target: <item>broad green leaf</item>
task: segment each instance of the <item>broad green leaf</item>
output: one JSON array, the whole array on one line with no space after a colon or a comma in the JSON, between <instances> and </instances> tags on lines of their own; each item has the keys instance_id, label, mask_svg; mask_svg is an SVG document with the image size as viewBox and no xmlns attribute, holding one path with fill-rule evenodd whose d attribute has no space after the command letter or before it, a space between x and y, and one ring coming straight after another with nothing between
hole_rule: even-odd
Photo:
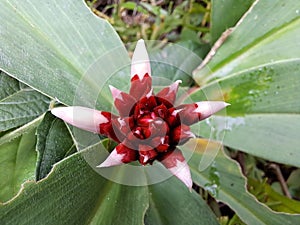
<instances>
[{"instance_id":1,"label":"broad green leaf","mask_svg":"<svg viewBox=\"0 0 300 225\"><path fill-rule=\"evenodd\" d=\"M299 58L299 51L300 45L298 38L300 31L300 1L288 0L283 2L279 0L270 1L270 0L255 1L254 4L227 39L223 45L219 48L205 68L199 71L195 71L194 77L198 84L202 85L219 78L236 75L240 75L247 71L257 69L266 66L271 67L278 64L283 64L292 62L296 63Z\"/></svg>"},{"instance_id":2,"label":"broad green leaf","mask_svg":"<svg viewBox=\"0 0 300 225\"><path fill-rule=\"evenodd\" d=\"M34 119L43 113L48 109L49 99L36 91L20 83L16 80L10 77L1 71L0 74L0 131L6 131L24 124Z\"/></svg>"},{"instance_id":3,"label":"broad green leaf","mask_svg":"<svg viewBox=\"0 0 300 225\"><path fill-rule=\"evenodd\" d=\"M0 218L1 224L76 224L80 225L85 224L133 224L142 224L144 214L148 206L148 199L147 188L143 187L137 187L123 186L109 181L105 179L93 170L84 159L83 154L89 154L94 155L92 151L98 151L100 146L93 146L81 153L74 154L57 164L47 178L37 182L29 182L25 183L24 187L17 197L11 201L0 206Z\"/></svg>"},{"instance_id":4,"label":"broad green leaf","mask_svg":"<svg viewBox=\"0 0 300 225\"><path fill-rule=\"evenodd\" d=\"M37 144L38 158L36 172L36 179L39 180L45 177L49 173L51 169L54 164L70 154L74 153L76 150L75 146L68 129L63 121L56 118L49 112L45 114L43 121L40 124L37 129Z\"/></svg>"},{"instance_id":5,"label":"broad green leaf","mask_svg":"<svg viewBox=\"0 0 300 225\"><path fill-rule=\"evenodd\" d=\"M189 163L192 173L193 181L200 185L202 187L210 192L216 199L225 203L232 208L243 221L247 224L279 224L277 225L286 224L297 224L300 218L299 214L295 215L275 212L256 200L254 196L249 193L246 188L246 181L237 163L232 160L224 154L223 150L219 151L213 163L203 171L199 171L199 164L204 154L208 154L212 151L213 152L220 149L220 145L214 142L208 142L204 140L198 139L195 151ZM186 151L190 151L188 144L185 148ZM190 146L194 146L193 142Z\"/></svg>"},{"instance_id":6,"label":"broad green leaf","mask_svg":"<svg viewBox=\"0 0 300 225\"><path fill-rule=\"evenodd\" d=\"M299 147L300 117L299 87L300 81L300 64L299 51L300 47L298 39L300 32L300 16L299 11L300 3L293 1L272 1L263 0L255 2L253 6L207 65L207 67L195 73L195 78L198 83L203 85L203 89L192 96L193 101L207 98L211 100L224 100L232 104L227 109L227 115L213 117L203 122L199 134L205 137L221 141L226 145L269 160L300 167L300 163L297 159L300 155Z\"/></svg>"},{"instance_id":7,"label":"broad green leaf","mask_svg":"<svg viewBox=\"0 0 300 225\"><path fill-rule=\"evenodd\" d=\"M210 32L212 40L211 40L214 44L217 40L225 30L234 26L242 16L249 8L254 1L255 0L225 0L227 1L219 0L212 0L211 17L211 32Z\"/></svg>"},{"instance_id":8,"label":"broad green leaf","mask_svg":"<svg viewBox=\"0 0 300 225\"><path fill-rule=\"evenodd\" d=\"M19 191L23 183L28 180L35 180L36 153L35 148L36 140L35 131L40 120L39 118L17 129L6 134L0 138L0 204L7 201L16 195ZM3 221L0 219L1 223Z\"/></svg>"},{"instance_id":9,"label":"broad green leaf","mask_svg":"<svg viewBox=\"0 0 300 225\"><path fill-rule=\"evenodd\" d=\"M129 64L129 60L128 55L121 41L114 30L107 21L99 18L92 14L83 1L75 1L69 0L52 2L33 0L0 1L0 14L3 22L0 25L0 68L5 72L39 91L68 105L73 105L73 102L95 106L95 98L105 83L112 75L116 75L112 81L123 84L122 79L127 79L121 70ZM109 107L104 94L100 97L101 101L98 105L105 105ZM80 101L76 99L81 97Z\"/></svg>"},{"instance_id":10,"label":"broad green leaf","mask_svg":"<svg viewBox=\"0 0 300 225\"><path fill-rule=\"evenodd\" d=\"M209 208L205 201L197 194L193 191L192 193L174 177L168 180L161 183L149 186L150 202L150 206L145 217L145 225L179 225L184 224L197 225L204 224L202 225L218 224L215 216Z\"/></svg>"},{"instance_id":11,"label":"broad green leaf","mask_svg":"<svg viewBox=\"0 0 300 225\"><path fill-rule=\"evenodd\" d=\"M300 97L299 87L300 83L300 61L297 63L289 63L277 64L271 67L264 67L257 70L247 72L237 75L229 76L225 79L221 80L217 83L212 83L203 88L203 90L192 95L192 100L209 99L224 99L232 105L226 108L227 115L214 116L200 124L199 135L221 141L226 145L240 150L269 160L300 167L300 163L298 159L300 152L298 147L300 143L299 137L300 129L300 101L297 101ZM215 93L220 88L222 93Z\"/></svg>"},{"instance_id":12,"label":"broad green leaf","mask_svg":"<svg viewBox=\"0 0 300 225\"><path fill-rule=\"evenodd\" d=\"M194 193L190 193L182 183L173 178L161 184L156 184L150 187L143 187L125 186L106 180L92 169L102 160L103 154L100 152L105 150L101 144L92 146L57 163L47 178L36 182L26 182L22 190L17 197L6 203L0 205L0 218L1 224L70 224L122 224L138 225L143 224L146 211L151 203L151 208L147 215L146 221L161 221L164 212L169 214L170 218L164 219L164 221L174 222L177 218L183 224L205 224L200 221L206 221L206 224L216 224L215 218L201 199ZM157 207L163 214L152 214ZM122 172L114 175L117 176L123 176ZM189 212L186 211L184 207L189 207ZM170 207L169 210L164 207ZM176 213L175 218L173 213Z\"/></svg>"},{"instance_id":13,"label":"broad green leaf","mask_svg":"<svg viewBox=\"0 0 300 225\"><path fill-rule=\"evenodd\" d=\"M300 175L300 169L297 169L293 171L289 177L287 181L287 182L289 189L290 192L293 197L299 199L300 197L300 185L299 181Z\"/></svg>"},{"instance_id":14,"label":"broad green leaf","mask_svg":"<svg viewBox=\"0 0 300 225\"><path fill-rule=\"evenodd\" d=\"M193 48L193 44L189 46L187 42L185 47L182 42L182 45L176 44L169 44L161 49L151 49L151 45L158 44L155 42L148 42L149 47L148 49L151 62L151 68L153 76L154 85L157 83L157 85L165 85L169 83L164 84L162 79L155 83L157 77L162 77L168 81L172 81L181 80L183 81L182 86L189 86L194 82L191 75L193 70L200 64L202 59L189 48Z\"/></svg>"}]
</instances>

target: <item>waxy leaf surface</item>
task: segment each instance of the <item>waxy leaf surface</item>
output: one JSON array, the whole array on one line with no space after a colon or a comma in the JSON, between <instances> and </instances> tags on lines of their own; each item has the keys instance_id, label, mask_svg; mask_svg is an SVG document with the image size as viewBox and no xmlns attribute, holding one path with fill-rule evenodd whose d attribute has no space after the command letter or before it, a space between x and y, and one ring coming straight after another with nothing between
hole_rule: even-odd
<instances>
[{"instance_id":1,"label":"waxy leaf surface","mask_svg":"<svg viewBox=\"0 0 300 225\"><path fill-rule=\"evenodd\" d=\"M300 32L300 3L293 1L272 1L263 0L255 2L245 16L209 62L202 70L196 71L194 76L196 80L204 89L193 94L191 99L196 100L202 99L217 100L221 99L232 104L227 109L226 114L214 117L202 123L199 135L221 141L226 145L269 160L300 167L299 159L300 153L299 149L300 115L299 89L300 81L300 62L299 53L300 45L298 39Z\"/></svg>"},{"instance_id":2,"label":"waxy leaf surface","mask_svg":"<svg viewBox=\"0 0 300 225\"><path fill-rule=\"evenodd\" d=\"M212 0L211 19L211 33L212 43L215 43L224 31L234 26L248 9L254 1L255 0L225 0L227 1L219 0ZM220 16L222 16L222 19L220 19Z\"/></svg>"},{"instance_id":3,"label":"waxy leaf surface","mask_svg":"<svg viewBox=\"0 0 300 225\"><path fill-rule=\"evenodd\" d=\"M36 153L35 148L36 141L35 132L40 119L38 119L4 135L0 139L0 204L9 200L17 194L21 188L21 186L26 180L35 180Z\"/></svg>"},{"instance_id":4,"label":"waxy leaf surface","mask_svg":"<svg viewBox=\"0 0 300 225\"><path fill-rule=\"evenodd\" d=\"M42 122L39 125L36 132L37 136L37 144L36 148L38 152L38 158L36 172L36 179L39 180L45 177L50 171L53 165L67 156L75 152L76 148L69 131L67 127L64 122L55 117L49 112L44 116L44 117Z\"/></svg>"},{"instance_id":5,"label":"waxy leaf surface","mask_svg":"<svg viewBox=\"0 0 300 225\"><path fill-rule=\"evenodd\" d=\"M93 170L91 164L97 165L102 158L97 156L105 155L100 151L106 151L101 144L87 148L79 153L72 155L55 165L48 177L38 182L29 182L25 183L24 187L17 197L7 203L0 205L0 219L3 224L29 224L36 223L40 224L45 223L54 224L58 222L62 224L124 224L139 225L144 223L144 218L148 208L146 221L161 221L161 216L174 216L165 220L169 224L217 224L215 218L209 208L195 193L191 194L181 182L173 178L163 183L149 187L145 186L138 187L121 185L107 180ZM174 204L173 210L164 208L160 208L160 204L155 207L154 203L160 203L161 199L157 198L163 195L166 200L164 204ZM181 208L175 206L178 204L187 207L189 215L199 215L195 218L187 217L186 211ZM163 214L155 214L157 206ZM115 174L115 176L122 176L122 174ZM149 210L149 204L152 206ZM176 193L174 202L173 198Z\"/></svg>"},{"instance_id":6,"label":"waxy leaf surface","mask_svg":"<svg viewBox=\"0 0 300 225\"><path fill-rule=\"evenodd\" d=\"M300 218L300 214L294 214L296 215L274 212L261 203L256 200L254 196L249 193L246 188L246 182L245 178L242 174L239 165L228 157L221 148L220 144L213 142L208 142L204 140L198 139L196 148L191 160L189 161L194 181L195 182L205 189L209 191L216 199L225 203L232 208L243 221L247 224L293 224L297 224ZM199 167L202 157L206 154L210 154L210 152L217 152L216 158L212 164L204 170L200 170ZM190 151L188 145L187 145L185 150ZM190 145L194 147L194 143Z\"/></svg>"},{"instance_id":7,"label":"waxy leaf surface","mask_svg":"<svg viewBox=\"0 0 300 225\"><path fill-rule=\"evenodd\" d=\"M49 2L45 1L28 1L13 0L11 1L0 1L0 13L2 21L0 25L0 68L5 72L50 97L56 98L63 103L71 106L75 100L81 96L83 102L87 100L87 104L95 104L93 97L98 95L106 80L119 70L129 64L129 57L120 39L114 30L108 22L99 18L92 14L83 1L74 1L70 0ZM115 79L120 83L122 73ZM108 104L103 96L102 104Z\"/></svg>"},{"instance_id":8,"label":"waxy leaf surface","mask_svg":"<svg viewBox=\"0 0 300 225\"><path fill-rule=\"evenodd\" d=\"M48 109L49 99L45 96L12 78L0 71L0 131L6 131L12 128L25 124L34 119L43 113Z\"/></svg>"}]
</instances>

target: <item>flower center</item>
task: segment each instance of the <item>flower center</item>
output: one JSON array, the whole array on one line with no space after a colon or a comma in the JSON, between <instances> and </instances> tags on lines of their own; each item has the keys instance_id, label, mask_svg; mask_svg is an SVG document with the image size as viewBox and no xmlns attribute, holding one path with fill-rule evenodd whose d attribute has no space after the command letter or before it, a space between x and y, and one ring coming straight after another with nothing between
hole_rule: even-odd
<instances>
[{"instance_id":1,"label":"flower center","mask_svg":"<svg viewBox=\"0 0 300 225\"><path fill-rule=\"evenodd\" d=\"M174 151L177 145L185 143L190 137L190 131L188 126L181 125L179 115L180 110L176 110L172 104L163 98L152 95L148 95L143 97L132 106L130 110L128 110L129 114L128 117L119 118L117 123L114 128L115 131L120 131L120 141L128 148L135 150L139 156L139 160L141 164L151 163L156 159L163 156L168 152Z\"/></svg>"},{"instance_id":2,"label":"flower center","mask_svg":"<svg viewBox=\"0 0 300 225\"><path fill-rule=\"evenodd\" d=\"M133 107L131 111L130 117L132 117L135 122L132 131L136 137L143 140L148 139L150 144L154 147L151 141L153 138L160 137L162 138L169 135L169 124L165 120L169 114L168 109L158 97L152 95L150 96L144 97L136 103ZM172 103L168 105L172 107Z\"/></svg>"}]
</instances>

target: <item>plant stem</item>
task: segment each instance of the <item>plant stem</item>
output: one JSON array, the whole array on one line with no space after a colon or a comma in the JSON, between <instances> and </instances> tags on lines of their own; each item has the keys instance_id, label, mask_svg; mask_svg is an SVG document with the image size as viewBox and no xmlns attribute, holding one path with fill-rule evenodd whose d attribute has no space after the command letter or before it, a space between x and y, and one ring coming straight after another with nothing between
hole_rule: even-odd
<instances>
[{"instance_id":1,"label":"plant stem","mask_svg":"<svg viewBox=\"0 0 300 225\"><path fill-rule=\"evenodd\" d=\"M279 166L277 164L273 163L271 165L270 163L270 168L272 168L274 170L278 180L281 186L281 188L285 196L291 199L292 199L292 197L288 189L288 187L283 176Z\"/></svg>"}]
</instances>

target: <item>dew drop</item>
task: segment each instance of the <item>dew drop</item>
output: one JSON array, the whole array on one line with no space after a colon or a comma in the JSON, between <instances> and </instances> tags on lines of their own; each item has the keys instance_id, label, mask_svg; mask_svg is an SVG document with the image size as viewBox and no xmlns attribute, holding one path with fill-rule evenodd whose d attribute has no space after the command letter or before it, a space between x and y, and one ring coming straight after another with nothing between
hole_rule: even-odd
<instances>
[{"instance_id":1,"label":"dew drop","mask_svg":"<svg viewBox=\"0 0 300 225\"><path fill-rule=\"evenodd\" d=\"M271 81L272 79L272 77L268 76L264 77L264 80L267 81Z\"/></svg>"},{"instance_id":2,"label":"dew drop","mask_svg":"<svg viewBox=\"0 0 300 225\"><path fill-rule=\"evenodd\" d=\"M253 95L255 91L253 90L249 90L248 94Z\"/></svg>"},{"instance_id":3,"label":"dew drop","mask_svg":"<svg viewBox=\"0 0 300 225\"><path fill-rule=\"evenodd\" d=\"M219 190L220 186L220 180L219 182L220 176L220 175L215 164L216 163L213 163L210 168L209 171L209 176L210 182L205 184L205 190L207 190L213 197L217 197L218 195Z\"/></svg>"},{"instance_id":4,"label":"dew drop","mask_svg":"<svg viewBox=\"0 0 300 225\"><path fill-rule=\"evenodd\" d=\"M205 190L206 190L212 195L210 196L217 197L218 193L218 185L214 184L210 185L212 184L206 184L205 186Z\"/></svg>"}]
</instances>

